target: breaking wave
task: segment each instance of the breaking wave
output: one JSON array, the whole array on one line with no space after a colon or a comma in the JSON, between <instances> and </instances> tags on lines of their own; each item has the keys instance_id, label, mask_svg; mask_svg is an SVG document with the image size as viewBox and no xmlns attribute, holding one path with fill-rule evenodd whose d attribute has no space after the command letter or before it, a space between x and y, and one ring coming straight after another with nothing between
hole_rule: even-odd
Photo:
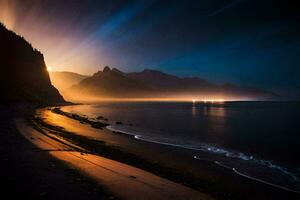
<instances>
[{"instance_id":1,"label":"breaking wave","mask_svg":"<svg viewBox=\"0 0 300 200\"><path fill-rule=\"evenodd\" d=\"M300 173L299 169L288 169L271 161L258 158L252 155L241 152L223 148L213 145L205 143L196 143L192 141L183 140L179 138L173 138L161 137L159 133L152 130L135 127L112 125L107 127L110 131L117 132L131 136L138 140L181 148L204 152L205 152L215 156L206 156L205 159L201 158L201 156L195 155L194 158L198 160L205 160L215 163L217 165L231 170L235 173L243 177L278 188L292 192L299 193L300 195Z\"/></svg>"}]
</instances>

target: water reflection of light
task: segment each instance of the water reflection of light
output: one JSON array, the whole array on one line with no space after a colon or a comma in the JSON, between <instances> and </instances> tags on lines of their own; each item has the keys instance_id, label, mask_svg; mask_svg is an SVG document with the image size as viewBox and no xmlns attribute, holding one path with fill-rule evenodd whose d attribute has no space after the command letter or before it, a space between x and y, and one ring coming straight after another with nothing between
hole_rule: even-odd
<instances>
[{"instance_id":1,"label":"water reflection of light","mask_svg":"<svg viewBox=\"0 0 300 200\"><path fill-rule=\"evenodd\" d=\"M224 107L214 107L214 108L210 110L212 116L225 117L225 111Z\"/></svg>"},{"instance_id":2,"label":"water reflection of light","mask_svg":"<svg viewBox=\"0 0 300 200\"><path fill-rule=\"evenodd\" d=\"M218 104L216 105L214 104L204 104L203 115L204 113L205 119L207 119L213 134L222 135L224 132L226 128L226 115L227 117L226 109L227 108L222 105Z\"/></svg>"},{"instance_id":3,"label":"water reflection of light","mask_svg":"<svg viewBox=\"0 0 300 200\"><path fill-rule=\"evenodd\" d=\"M204 115L211 117L224 117L226 116L226 112L224 107L222 106L205 106L204 109Z\"/></svg>"},{"instance_id":4,"label":"water reflection of light","mask_svg":"<svg viewBox=\"0 0 300 200\"><path fill-rule=\"evenodd\" d=\"M204 105L203 113L205 116L214 117L225 117L225 109L223 105L224 103L225 105L225 100L223 99L204 99L203 102L205 103L201 105ZM196 99L192 99L192 115L195 116L196 116L197 109L196 107L197 101ZM201 102L201 100L198 101Z\"/></svg>"},{"instance_id":5,"label":"water reflection of light","mask_svg":"<svg viewBox=\"0 0 300 200\"><path fill-rule=\"evenodd\" d=\"M193 103L192 108L192 116L195 117L197 113L195 112L197 112L195 103Z\"/></svg>"}]
</instances>

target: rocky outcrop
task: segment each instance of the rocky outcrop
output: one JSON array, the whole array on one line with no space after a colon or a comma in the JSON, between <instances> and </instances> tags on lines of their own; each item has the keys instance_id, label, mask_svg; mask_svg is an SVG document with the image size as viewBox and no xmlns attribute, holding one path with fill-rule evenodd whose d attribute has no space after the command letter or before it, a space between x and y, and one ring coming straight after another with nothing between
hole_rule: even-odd
<instances>
[{"instance_id":1,"label":"rocky outcrop","mask_svg":"<svg viewBox=\"0 0 300 200\"><path fill-rule=\"evenodd\" d=\"M47 69L45 64L43 55L37 50L32 47L25 39L11 31L8 30L0 23L0 67L1 71L0 76L0 82L1 102L18 103L54 104L64 103L65 101L56 88L52 86Z\"/></svg>"}]
</instances>

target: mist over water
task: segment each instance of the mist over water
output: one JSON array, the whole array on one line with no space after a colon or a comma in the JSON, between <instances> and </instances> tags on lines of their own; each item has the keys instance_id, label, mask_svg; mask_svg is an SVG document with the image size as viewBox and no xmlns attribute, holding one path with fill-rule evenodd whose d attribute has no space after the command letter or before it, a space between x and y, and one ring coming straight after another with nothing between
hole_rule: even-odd
<instances>
[{"instance_id":1,"label":"mist over water","mask_svg":"<svg viewBox=\"0 0 300 200\"><path fill-rule=\"evenodd\" d=\"M225 167L242 176L287 190L291 190L300 191L300 160L298 154L300 151L300 128L297 121L300 115L300 104L296 102L230 102L211 104L184 102L179 103L173 102L103 102L93 105L85 105L65 107L63 110L70 112L86 115L91 118L102 116L109 119L110 124L109 129L131 135L136 139L192 150L196 152L194 158L200 161L204 160L212 162L221 167ZM116 125L117 120L123 123L120 125Z\"/></svg>"}]
</instances>

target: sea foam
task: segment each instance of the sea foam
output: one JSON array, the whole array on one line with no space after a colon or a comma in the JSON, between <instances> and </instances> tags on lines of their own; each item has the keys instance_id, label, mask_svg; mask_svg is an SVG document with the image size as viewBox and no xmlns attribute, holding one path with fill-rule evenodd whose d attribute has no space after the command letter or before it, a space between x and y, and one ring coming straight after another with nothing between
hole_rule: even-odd
<instances>
[{"instance_id":1,"label":"sea foam","mask_svg":"<svg viewBox=\"0 0 300 200\"><path fill-rule=\"evenodd\" d=\"M252 155L237 151L216 146L211 144L203 143L196 143L192 141L181 140L178 138L172 138L162 137L156 132L152 130L142 128L134 127L130 127L122 125L111 125L106 128L112 131L122 133L134 137L135 139L158 144L187 149L197 151L206 152L217 156L219 157L212 157L210 160L206 158L205 160L212 162L220 166L231 170L235 173L246 178L278 188L292 192L300 193L300 181L299 174L291 172L287 168L274 163L273 161L266 160L258 158ZM204 160L199 156L195 155L194 158L198 160ZM284 181L277 183L275 177L279 180L284 180Z\"/></svg>"}]
</instances>

